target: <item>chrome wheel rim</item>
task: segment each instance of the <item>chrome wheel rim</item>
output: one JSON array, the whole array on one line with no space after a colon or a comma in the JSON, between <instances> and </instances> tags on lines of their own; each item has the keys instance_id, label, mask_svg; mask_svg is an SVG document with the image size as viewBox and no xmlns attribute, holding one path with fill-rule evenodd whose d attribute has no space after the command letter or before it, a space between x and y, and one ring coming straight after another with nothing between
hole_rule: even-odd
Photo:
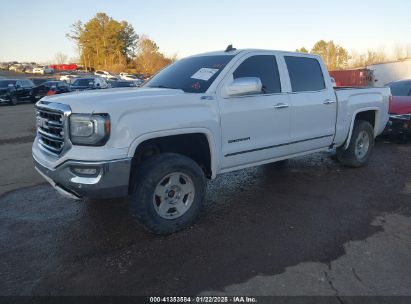
<instances>
[{"instance_id":1,"label":"chrome wheel rim","mask_svg":"<svg viewBox=\"0 0 411 304\"><path fill-rule=\"evenodd\" d=\"M358 159L363 159L367 154L369 150L370 144L370 138L367 132L363 131L362 130L357 138L355 148L355 153Z\"/></svg>"},{"instance_id":2,"label":"chrome wheel rim","mask_svg":"<svg viewBox=\"0 0 411 304\"><path fill-rule=\"evenodd\" d=\"M156 186L153 197L153 204L155 210L159 216L165 219L177 219L186 213L190 208L194 200L195 192L194 184L189 176L180 172L175 172L165 176Z\"/></svg>"}]
</instances>

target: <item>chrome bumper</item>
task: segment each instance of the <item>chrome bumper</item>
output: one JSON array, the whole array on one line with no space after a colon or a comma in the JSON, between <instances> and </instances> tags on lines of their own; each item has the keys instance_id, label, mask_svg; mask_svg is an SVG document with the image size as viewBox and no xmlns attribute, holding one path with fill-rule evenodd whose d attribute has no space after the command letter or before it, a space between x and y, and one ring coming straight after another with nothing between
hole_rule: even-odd
<instances>
[{"instance_id":1,"label":"chrome bumper","mask_svg":"<svg viewBox=\"0 0 411 304\"><path fill-rule=\"evenodd\" d=\"M394 114L390 115L390 119L391 121L393 120L397 120L410 121L411 119L411 114L394 115L392 115Z\"/></svg>"},{"instance_id":2,"label":"chrome bumper","mask_svg":"<svg viewBox=\"0 0 411 304\"><path fill-rule=\"evenodd\" d=\"M103 162L92 162L68 161L51 170L40 163L38 160L34 159L36 170L61 194L69 198L78 199L85 197L92 198L110 198L128 196L128 190L131 165L131 159L125 159ZM92 175L75 172L81 169L95 169L96 173Z\"/></svg>"}]
</instances>

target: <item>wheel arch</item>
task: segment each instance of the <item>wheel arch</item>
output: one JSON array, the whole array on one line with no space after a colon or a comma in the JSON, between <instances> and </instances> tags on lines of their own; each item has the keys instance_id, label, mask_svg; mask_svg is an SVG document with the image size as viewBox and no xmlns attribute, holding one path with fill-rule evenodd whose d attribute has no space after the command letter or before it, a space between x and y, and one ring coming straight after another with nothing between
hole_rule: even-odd
<instances>
[{"instance_id":1,"label":"wheel arch","mask_svg":"<svg viewBox=\"0 0 411 304\"><path fill-rule=\"evenodd\" d=\"M134 158L139 149L147 142L157 140L161 140L172 137L185 136L203 136L208 146L209 158L209 167L210 173L209 177L213 179L215 178L219 167L216 154L217 149L215 140L210 130L205 128L184 128L182 129L176 129L163 131L159 131L147 133L140 136L133 140L130 146L128 153L128 157Z\"/></svg>"},{"instance_id":2,"label":"wheel arch","mask_svg":"<svg viewBox=\"0 0 411 304\"><path fill-rule=\"evenodd\" d=\"M367 121L373 126L374 132L374 138L378 131L379 121L379 111L380 109L376 107L367 107L369 108L364 108L357 110L353 113L352 118L350 124L349 133L344 145L344 150L348 149L352 136L354 125L356 120L359 119Z\"/></svg>"}]
</instances>

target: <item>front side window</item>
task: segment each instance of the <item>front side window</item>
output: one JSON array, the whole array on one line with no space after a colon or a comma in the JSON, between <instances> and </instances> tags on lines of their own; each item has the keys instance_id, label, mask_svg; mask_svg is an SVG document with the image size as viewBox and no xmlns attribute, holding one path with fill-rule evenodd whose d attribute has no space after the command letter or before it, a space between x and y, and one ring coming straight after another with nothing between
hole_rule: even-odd
<instances>
[{"instance_id":1,"label":"front side window","mask_svg":"<svg viewBox=\"0 0 411 304\"><path fill-rule=\"evenodd\" d=\"M205 93L221 72L234 56L232 55L217 55L215 56L199 56L182 59L167 67L156 75L144 85L144 87L155 88L161 88L180 89L188 93Z\"/></svg>"},{"instance_id":2,"label":"front side window","mask_svg":"<svg viewBox=\"0 0 411 304\"><path fill-rule=\"evenodd\" d=\"M325 89L325 85L324 78L321 67L318 61L314 58L303 57L285 56L285 59L290 79L293 92L314 91L319 91Z\"/></svg>"},{"instance_id":3,"label":"front side window","mask_svg":"<svg viewBox=\"0 0 411 304\"><path fill-rule=\"evenodd\" d=\"M281 93L281 86L279 73L277 64L275 56L271 55L258 55L247 58L244 62L243 61L233 74L234 79L246 77L255 77L260 78L263 86L262 91L263 94Z\"/></svg>"}]
</instances>

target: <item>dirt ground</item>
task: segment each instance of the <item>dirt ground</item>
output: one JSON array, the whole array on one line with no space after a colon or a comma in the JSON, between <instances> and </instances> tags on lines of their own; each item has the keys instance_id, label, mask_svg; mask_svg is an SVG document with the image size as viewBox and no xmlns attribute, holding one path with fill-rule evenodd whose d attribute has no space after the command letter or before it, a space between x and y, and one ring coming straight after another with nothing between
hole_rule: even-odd
<instances>
[{"instance_id":1,"label":"dirt ground","mask_svg":"<svg viewBox=\"0 0 411 304\"><path fill-rule=\"evenodd\" d=\"M197 224L185 231L166 237L157 237L146 232L127 214L127 200L93 201L75 201L61 197L34 172L30 152L34 123L32 103L14 107L0 106L0 257L0 295L265 295L328 295L338 297L348 295L411 295L411 144L404 145L378 140L369 166L359 169L344 168L335 161L333 153L322 153L292 160L284 165L268 165L222 175L209 183L205 209Z\"/></svg>"}]
</instances>

